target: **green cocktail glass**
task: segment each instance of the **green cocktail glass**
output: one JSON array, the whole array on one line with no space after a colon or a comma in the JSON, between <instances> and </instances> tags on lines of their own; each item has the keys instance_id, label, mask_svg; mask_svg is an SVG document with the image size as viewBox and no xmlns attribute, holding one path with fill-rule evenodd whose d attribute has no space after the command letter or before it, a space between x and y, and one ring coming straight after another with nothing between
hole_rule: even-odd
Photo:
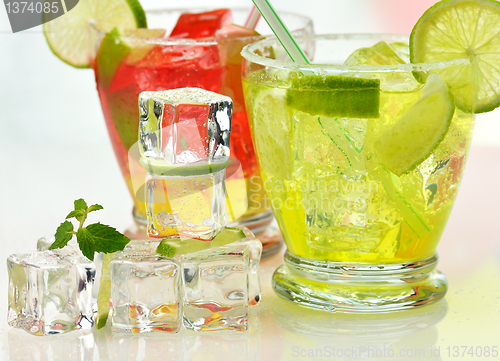
<instances>
[{"instance_id":1,"label":"green cocktail glass","mask_svg":"<svg viewBox=\"0 0 500 361\"><path fill-rule=\"evenodd\" d=\"M243 48L243 85L247 111L263 181L287 247L284 264L277 269L273 277L273 287L279 296L309 307L348 312L384 312L425 305L443 297L447 287L446 278L435 269L437 262L436 248L443 232L460 184L474 125L474 115L456 108L453 99L453 87L466 87L468 79L449 86L435 73L457 71L470 65L468 59L460 59L438 63L408 64L408 37L392 35L326 35L297 38L300 46L311 51L311 65L292 63L277 40L268 38Z\"/></svg>"}]
</instances>

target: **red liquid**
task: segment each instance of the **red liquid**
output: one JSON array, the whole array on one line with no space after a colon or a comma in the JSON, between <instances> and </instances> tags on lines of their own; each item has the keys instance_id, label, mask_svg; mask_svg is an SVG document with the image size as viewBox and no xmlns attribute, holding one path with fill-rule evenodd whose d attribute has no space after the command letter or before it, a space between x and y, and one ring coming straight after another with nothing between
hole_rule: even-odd
<instances>
[{"instance_id":1,"label":"red liquid","mask_svg":"<svg viewBox=\"0 0 500 361\"><path fill-rule=\"evenodd\" d=\"M131 162L129 167L128 151L138 139L139 114L138 105L139 92L165 90L184 87L197 87L229 96L233 99L233 114L230 146L232 155L241 162L247 187L247 197L250 208L243 217L248 217L269 208L264 200L265 194L262 186L245 110L241 85L241 57L235 62L234 56L226 62L219 53L228 47L215 45L156 45L148 51L142 59L133 58L129 64L129 56L134 49L121 61L109 84L99 76L105 67L109 67L109 62L104 51L98 57L95 65L97 86L110 138L124 178L134 199L136 215L145 216L145 206L134 193L131 177L144 180L145 172L140 165ZM235 44L242 47L244 43Z\"/></svg>"}]
</instances>

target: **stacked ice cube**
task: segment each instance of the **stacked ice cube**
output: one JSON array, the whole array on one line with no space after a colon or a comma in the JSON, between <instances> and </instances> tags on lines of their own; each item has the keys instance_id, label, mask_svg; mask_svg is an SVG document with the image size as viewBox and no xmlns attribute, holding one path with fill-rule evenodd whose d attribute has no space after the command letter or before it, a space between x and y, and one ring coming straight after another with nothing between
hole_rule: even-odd
<instances>
[{"instance_id":1,"label":"stacked ice cube","mask_svg":"<svg viewBox=\"0 0 500 361\"><path fill-rule=\"evenodd\" d=\"M185 238L211 241L226 224L225 203L225 169L229 163L229 141L232 111L232 102L230 98L200 89L184 88L161 92L142 92L139 99L141 163L149 172L146 178L146 198L149 235L158 238L174 238L180 242L188 242ZM168 257L156 254L157 241L133 241L122 251L115 254L110 266L111 279L112 325L114 331L139 333L157 331L177 332L182 326L196 331L211 330L246 330L248 326L249 306L258 304L260 300L258 269L262 248L261 242L246 228L242 228L241 238L231 243ZM91 327L93 323L92 290L96 271L94 263L83 256L74 242L62 249L47 251L54 239L40 239L37 246L40 252L12 256L8 257L9 283L9 323L38 335L44 335Z\"/></svg>"},{"instance_id":2,"label":"stacked ice cube","mask_svg":"<svg viewBox=\"0 0 500 361\"><path fill-rule=\"evenodd\" d=\"M150 242L132 241L124 251L116 253L110 266L112 285L111 297L113 301L112 318L113 331L140 333L145 332L164 331L177 332L182 326L197 331L212 330L247 330L249 307L260 302L260 285L258 275L258 267L262 250L262 245L247 228L242 227L245 237L229 244L180 255L171 258L159 255L155 251L159 242Z\"/></svg>"},{"instance_id":3,"label":"stacked ice cube","mask_svg":"<svg viewBox=\"0 0 500 361\"><path fill-rule=\"evenodd\" d=\"M182 88L156 92L142 92L139 97L140 122L139 129L139 146L142 157L141 162L148 172L145 184L145 195L147 207L148 233L151 237L181 237L212 240L226 223L225 202L225 168L229 163L229 142L232 113L232 100L228 97L197 88Z\"/></svg>"}]
</instances>

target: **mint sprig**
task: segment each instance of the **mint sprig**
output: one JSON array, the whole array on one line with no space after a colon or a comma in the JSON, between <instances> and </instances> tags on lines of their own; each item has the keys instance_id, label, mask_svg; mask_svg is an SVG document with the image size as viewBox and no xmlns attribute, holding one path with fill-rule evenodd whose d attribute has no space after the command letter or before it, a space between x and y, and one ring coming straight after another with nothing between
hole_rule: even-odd
<instances>
[{"instance_id":1,"label":"mint sprig","mask_svg":"<svg viewBox=\"0 0 500 361\"><path fill-rule=\"evenodd\" d=\"M72 223L67 220L62 223L57 229L55 235L55 241L48 249L62 248L76 235L77 241L84 256L93 261L95 252L111 253L123 250L130 240L114 228L100 223L96 223L83 227L83 225L87 217L88 213L103 209L101 205L96 204L89 207L83 199L79 199L74 201L74 210L69 213L65 219L75 218L79 223L78 229L75 231Z\"/></svg>"}]
</instances>

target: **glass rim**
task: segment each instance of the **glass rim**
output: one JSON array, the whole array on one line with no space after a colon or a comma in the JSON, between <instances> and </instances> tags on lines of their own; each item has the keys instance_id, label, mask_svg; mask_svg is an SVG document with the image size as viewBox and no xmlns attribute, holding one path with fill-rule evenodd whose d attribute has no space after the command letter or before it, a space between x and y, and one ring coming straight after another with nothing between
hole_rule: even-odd
<instances>
[{"instance_id":1,"label":"glass rim","mask_svg":"<svg viewBox=\"0 0 500 361\"><path fill-rule=\"evenodd\" d=\"M427 72L431 70L436 70L443 69L450 66L465 65L471 65L470 58L460 58L438 62L420 63L412 63L393 65L348 65L328 63L321 63L301 64L290 61L286 61L268 58L264 56L256 54L254 50L260 50L262 54L265 47L276 46L282 46L276 37L267 38L246 45L241 52L242 57L247 61L267 67L277 69L293 71L303 71L327 74L357 72L407 72L418 71ZM320 34L294 37L297 41L320 40L353 40L382 39L400 41L408 41L409 36L401 34L367 33L343 34Z\"/></svg>"},{"instance_id":2,"label":"glass rim","mask_svg":"<svg viewBox=\"0 0 500 361\"><path fill-rule=\"evenodd\" d=\"M176 38L157 38L139 37L131 35L121 35L120 38L130 42L138 42L159 45L184 45L188 46L197 45L203 45L205 46L218 44L214 37L196 39ZM179 12L198 12L222 9L228 9L236 11L243 11L250 12L251 7L222 7L217 9L209 7L204 7L184 8L158 8L149 10L145 10L146 15L149 14L157 14ZM290 31L294 33L307 28L313 25L313 20L306 16L292 12L286 11L278 11L279 14L296 17L305 21L303 27ZM243 39L248 41L253 40L253 42L265 38L274 37L274 34L269 34L267 35L262 35L246 36L227 39ZM110 32L99 29L94 23L90 23L92 29L102 36ZM159 28L150 28L154 30Z\"/></svg>"}]
</instances>

